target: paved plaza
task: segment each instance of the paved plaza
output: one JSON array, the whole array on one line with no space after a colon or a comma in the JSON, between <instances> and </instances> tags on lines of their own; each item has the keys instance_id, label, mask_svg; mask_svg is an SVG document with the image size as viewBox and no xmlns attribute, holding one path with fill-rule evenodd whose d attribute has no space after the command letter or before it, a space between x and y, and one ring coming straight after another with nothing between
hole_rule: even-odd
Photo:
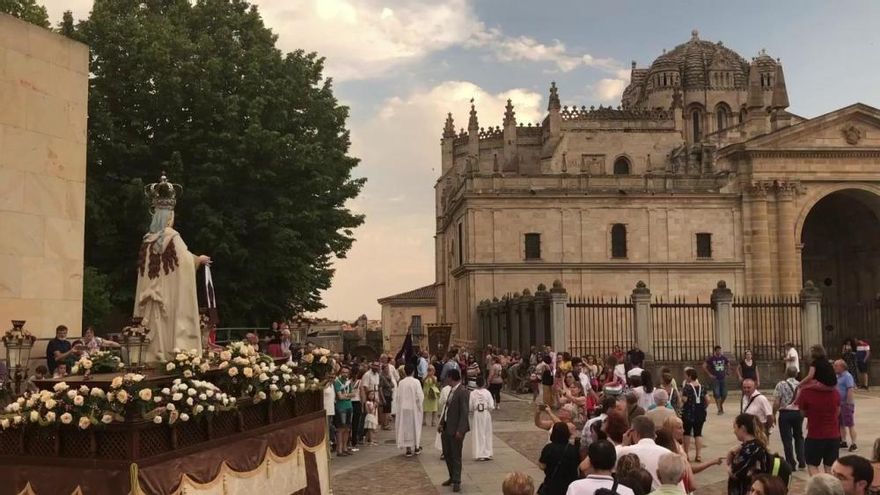
<instances>
[{"instance_id":1,"label":"paved plaza","mask_svg":"<svg viewBox=\"0 0 880 495\"><path fill-rule=\"evenodd\" d=\"M331 459L332 490L334 495L352 495L365 493L410 494L439 494L452 493L450 488L439 486L447 477L445 463L440 460L440 453L432 447L436 433L433 428L427 427L423 430L424 453L407 459L395 446L393 431L384 431L379 434L379 446L364 447L354 456ZM502 401L502 409L494 414L494 461L478 462L471 459L469 440L465 441L462 490L463 494L501 494L501 481L508 472L518 470L533 476L536 487L543 479L543 473L537 466L538 457L548 435L533 426L532 419L534 410L528 399L505 395ZM714 404L704 429L705 445L702 455L704 460L723 455L736 443L732 430L732 422L738 409L738 396L732 394L727 403L727 413L722 416L714 415ZM858 454L868 457L875 438L880 437L880 421L875 420L880 414L880 391L858 391L857 396L856 418L859 447ZM697 475L698 494L716 495L726 493L726 470L722 467L714 467ZM805 472L796 472L793 478L790 493L803 493L804 483L807 477ZM771 449L782 452L779 436L775 431L771 438ZM769 395L773 391L763 391Z\"/></svg>"}]
</instances>

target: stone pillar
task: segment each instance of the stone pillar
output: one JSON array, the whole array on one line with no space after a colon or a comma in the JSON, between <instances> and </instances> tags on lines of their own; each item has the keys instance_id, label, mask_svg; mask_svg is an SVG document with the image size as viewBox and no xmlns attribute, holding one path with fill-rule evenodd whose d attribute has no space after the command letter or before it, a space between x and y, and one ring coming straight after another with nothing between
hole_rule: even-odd
<instances>
[{"instance_id":1,"label":"stone pillar","mask_svg":"<svg viewBox=\"0 0 880 495\"><path fill-rule=\"evenodd\" d=\"M567 291L562 285L561 281L555 280L550 291L551 305L551 326L550 331L551 335L550 342L552 349L556 352L567 352L569 349L569 338L566 318L567 309L566 305L568 298Z\"/></svg>"},{"instance_id":2,"label":"stone pillar","mask_svg":"<svg viewBox=\"0 0 880 495\"><path fill-rule=\"evenodd\" d=\"M777 259L780 294L785 295L792 295L797 293L800 287L800 281L798 277L800 258L795 237L795 216L794 195L798 184L790 182L777 184Z\"/></svg>"},{"instance_id":3,"label":"stone pillar","mask_svg":"<svg viewBox=\"0 0 880 495\"><path fill-rule=\"evenodd\" d=\"M518 349L521 355L526 354L529 348L534 330L531 323L530 312L532 308L534 299L531 295L530 291L526 288L523 292L519 307L520 325L520 345Z\"/></svg>"},{"instance_id":4,"label":"stone pillar","mask_svg":"<svg viewBox=\"0 0 880 495\"><path fill-rule=\"evenodd\" d=\"M512 352L514 350L519 348L520 342L520 330L519 332L520 322L519 314L520 306L520 302L521 298L519 293L515 293L512 299L508 300L509 306L509 313L510 330L509 328L510 341L508 349Z\"/></svg>"},{"instance_id":5,"label":"stone pillar","mask_svg":"<svg viewBox=\"0 0 880 495\"><path fill-rule=\"evenodd\" d=\"M477 348L483 348L486 344L485 334L488 329L486 314L486 301L481 301L477 306L478 329L477 338Z\"/></svg>"},{"instance_id":6,"label":"stone pillar","mask_svg":"<svg viewBox=\"0 0 880 495\"><path fill-rule=\"evenodd\" d=\"M746 200L750 210L751 224L748 232L747 241L751 249L751 264L746 275L748 293L755 295L769 295L772 291L772 278L766 193L768 184L761 182L756 182L749 186Z\"/></svg>"},{"instance_id":7,"label":"stone pillar","mask_svg":"<svg viewBox=\"0 0 880 495\"><path fill-rule=\"evenodd\" d=\"M634 306L634 316L633 320L635 328L635 339L646 356L646 360L653 360L653 341L650 335L651 325L651 294L644 281L639 281L636 285L632 292L631 299Z\"/></svg>"},{"instance_id":8,"label":"stone pillar","mask_svg":"<svg viewBox=\"0 0 880 495\"><path fill-rule=\"evenodd\" d=\"M822 345L822 332L821 303L822 295L821 290L816 287L812 281L807 281L800 293L800 298L802 310L801 318L802 334L802 343L801 356L807 356L809 348L814 345Z\"/></svg>"},{"instance_id":9,"label":"stone pillar","mask_svg":"<svg viewBox=\"0 0 880 495\"><path fill-rule=\"evenodd\" d=\"M548 324L546 316L547 307L550 297L544 284L539 284L536 291L534 299L535 329L535 337L536 347L540 347L546 344L547 340L547 332Z\"/></svg>"},{"instance_id":10,"label":"stone pillar","mask_svg":"<svg viewBox=\"0 0 880 495\"><path fill-rule=\"evenodd\" d=\"M712 291L711 300L715 315L715 326L714 333L715 341L714 345L720 345L725 353L732 353L734 349L732 326L732 307L733 295L731 290L726 286L726 282L722 280L717 283L717 287Z\"/></svg>"}]
</instances>

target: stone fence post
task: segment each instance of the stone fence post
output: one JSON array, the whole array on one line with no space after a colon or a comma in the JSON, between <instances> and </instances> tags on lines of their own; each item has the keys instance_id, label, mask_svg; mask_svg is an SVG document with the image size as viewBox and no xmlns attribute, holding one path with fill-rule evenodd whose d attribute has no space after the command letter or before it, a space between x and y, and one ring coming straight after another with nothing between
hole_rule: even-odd
<instances>
[{"instance_id":1,"label":"stone fence post","mask_svg":"<svg viewBox=\"0 0 880 495\"><path fill-rule=\"evenodd\" d=\"M802 344L801 355L806 357L811 346L822 344L822 334L821 301L822 297L821 290L816 287L812 281L807 281L800 293L800 299L802 311L801 316L802 338Z\"/></svg>"},{"instance_id":2,"label":"stone fence post","mask_svg":"<svg viewBox=\"0 0 880 495\"><path fill-rule=\"evenodd\" d=\"M569 348L569 338L567 324L566 320L567 312L566 304L568 299L567 291L562 285L561 281L555 280L550 290L551 302L551 347L556 352L568 352Z\"/></svg>"},{"instance_id":3,"label":"stone fence post","mask_svg":"<svg viewBox=\"0 0 880 495\"><path fill-rule=\"evenodd\" d=\"M646 360L653 360L653 342L650 335L651 325L651 293L649 289L643 281L639 281L636 285L632 292L631 299L634 309L635 340L646 356Z\"/></svg>"},{"instance_id":4,"label":"stone fence post","mask_svg":"<svg viewBox=\"0 0 880 495\"><path fill-rule=\"evenodd\" d=\"M715 313L714 324L714 333L715 341L713 346L720 345L725 353L734 353L734 344L732 336L732 311L733 293L727 286L725 281L722 280L717 282L717 287L713 290L710 299Z\"/></svg>"}]
</instances>

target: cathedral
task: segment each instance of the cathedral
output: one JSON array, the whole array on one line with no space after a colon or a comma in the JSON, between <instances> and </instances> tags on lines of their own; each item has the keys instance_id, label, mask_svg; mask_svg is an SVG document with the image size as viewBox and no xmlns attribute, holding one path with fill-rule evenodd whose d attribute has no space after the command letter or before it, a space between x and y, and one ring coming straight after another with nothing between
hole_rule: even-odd
<instances>
[{"instance_id":1,"label":"cathedral","mask_svg":"<svg viewBox=\"0 0 880 495\"><path fill-rule=\"evenodd\" d=\"M550 84L547 115L539 125L520 125L509 101L501 126L481 127L476 106L472 106L466 128L457 132L450 114L442 131L442 173L436 183L436 322L451 325L455 341L466 343L476 340L476 307L481 301L559 280L573 296L628 296L638 280L643 280L655 295L706 299L720 279L739 295L784 295L797 293L808 279L815 283L828 301L872 301L880 292L880 109L857 103L811 119L790 113L783 66L764 51L749 61L721 43L701 39L695 30L688 41L661 55L645 68L632 64L631 79L618 107L567 107L560 104L559 88Z\"/></svg>"}]
</instances>

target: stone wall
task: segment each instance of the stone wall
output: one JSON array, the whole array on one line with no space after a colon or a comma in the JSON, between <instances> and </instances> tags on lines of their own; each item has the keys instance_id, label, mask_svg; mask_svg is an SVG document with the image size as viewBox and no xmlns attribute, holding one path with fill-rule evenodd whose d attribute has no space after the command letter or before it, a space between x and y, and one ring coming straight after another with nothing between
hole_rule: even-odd
<instances>
[{"instance_id":1,"label":"stone wall","mask_svg":"<svg viewBox=\"0 0 880 495\"><path fill-rule=\"evenodd\" d=\"M85 196L88 74L89 51L87 46L7 15L0 14L0 234L0 329L5 330L10 319L27 319L26 329L41 337L53 336L55 325L64 324L71 329L70 335L79 335L81 330Z\"/></svg>"},{"instance_id":2,"label":"stone wall","mask_svg":"<svg viewBox=\"0 0 880 495\"><path fill-rule=\"evenodd\" d=\"M397 352L401 347L414 315L421 316L423 336L427 337L427 330L425 325L437 323L437 311L436 306L382 304L382 325L385 336L384 346L386 351L393 352Z\"/></svg>"}]
</instances>

